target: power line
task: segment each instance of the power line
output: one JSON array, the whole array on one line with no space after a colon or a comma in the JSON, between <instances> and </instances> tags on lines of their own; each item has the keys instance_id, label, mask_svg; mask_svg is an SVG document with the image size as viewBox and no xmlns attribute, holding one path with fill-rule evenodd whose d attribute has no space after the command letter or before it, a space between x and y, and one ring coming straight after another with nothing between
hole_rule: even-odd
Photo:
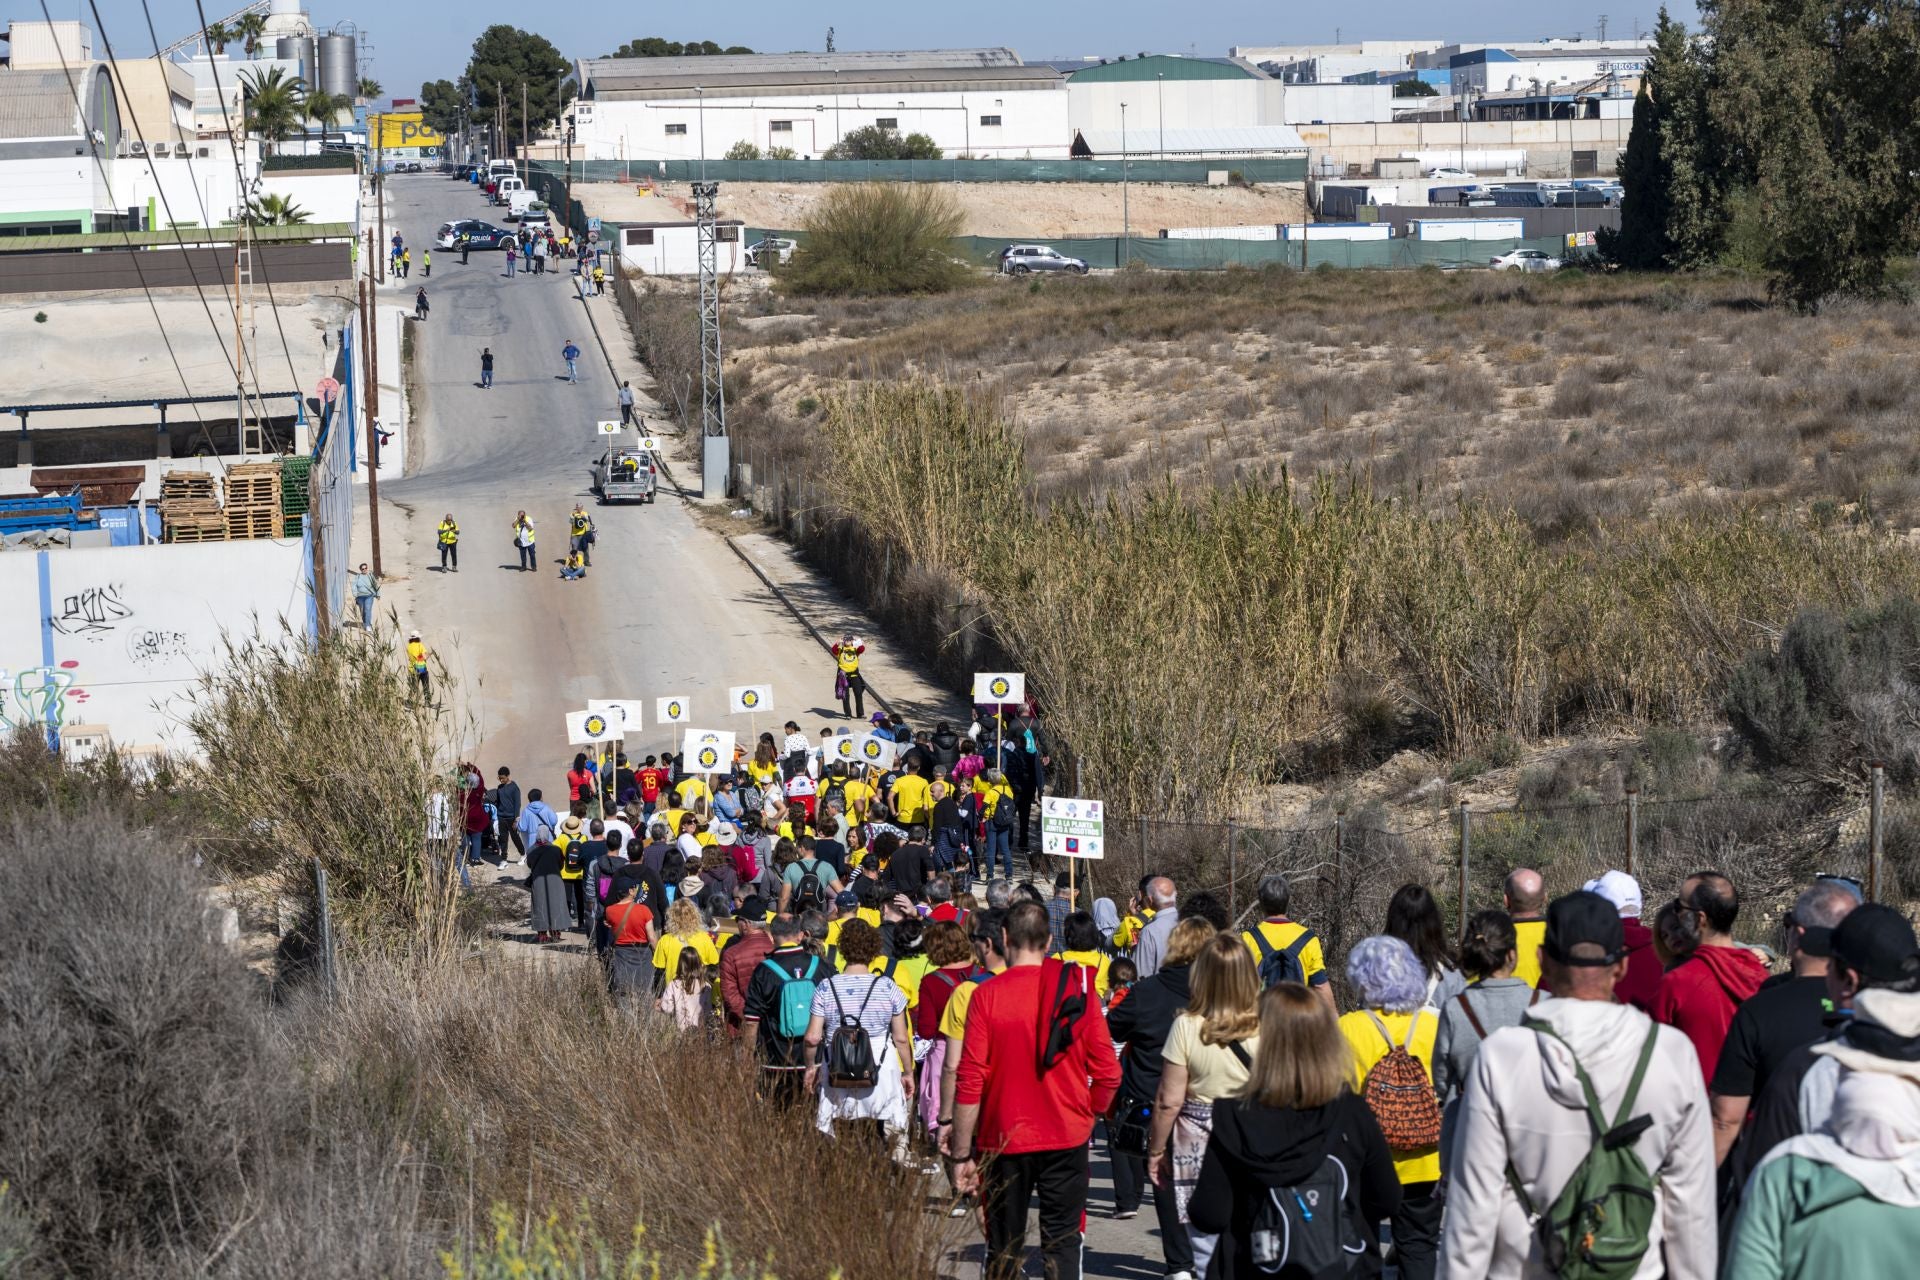
<instances>
[{"instance_id":1,"label":"power line","mask_svg":"<svg viewBox=\"0 0 1920 1280\"><path fill-rule=\"evenodd\" d=\"M139 252L133 252L132 262L159 332L183 389L190 398L194 393L159 311L151 289L147 283ZM89 150L96 167L104 174L105 166L93 130L87 127L86 109L72 70L65 57L64 47L56 40L55 47L60 59L62 71L80 118L80 126L88 141ZM214 443L197 405L191 405L203 435L211 448ZM121 230L127 249L133 250L130 231L123 224ZM46 0L38 0L43 16L50 25L53 21L48 10ZM204 291L200 293L202 304L206 306ZM237 368L229 361L238 379ZM208 314L211 322L211 310L208 306ZM196 277L195 288L200 291ZM224 358L225 349L223 344L221 349ZM193 272L189 261L190 277ZM216 448L215 461L219 462ZM221 463L223 475L226 467Z\"/></svg>"},{"instance_id":2,"label":"power line","mask_svg":"<svg viewBox=\"0 0 1920 1280\"><path fill-rule=\"evenodd\" d=\"M229 149L233 157L237 184L240 189L243 206L239 212L240 236L248 236L245 202L247 184L241 162L241 152L244 146L244 130L241 139L241 147L232 145L234 134L232 120L220 82L218 66L209 55L208 63L229 140ZM301 384L292 362L290 349L264 258L258 258L262 281L266 287L270 311L282 344L283 356L286 360L293 390L299 391ZM203 0L196 0L196 10L204 31L207 25ZM154 29L148 0L141 0L150 32ZM239 300L236 296L234 302L237 320ZM256 367L256 394L259 389Z\"/></svg>"}]
</instances>

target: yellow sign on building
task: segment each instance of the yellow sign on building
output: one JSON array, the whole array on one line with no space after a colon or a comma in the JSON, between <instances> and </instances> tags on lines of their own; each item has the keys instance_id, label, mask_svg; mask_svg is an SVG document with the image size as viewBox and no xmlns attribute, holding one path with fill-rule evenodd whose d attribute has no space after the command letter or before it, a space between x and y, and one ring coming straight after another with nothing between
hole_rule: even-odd
<instances>
[{"instance_id":1,"label":"yellow sign on building","mask_svg":"<svg viewBox=\"0 0 1920 1280\"><path fill-rule=\"evenodd\" d=\"M442 147L445 142L444 136L424 124L422 111L380 113L369 118L371 148L389 150Z\"/></svg>"}]
</instances>

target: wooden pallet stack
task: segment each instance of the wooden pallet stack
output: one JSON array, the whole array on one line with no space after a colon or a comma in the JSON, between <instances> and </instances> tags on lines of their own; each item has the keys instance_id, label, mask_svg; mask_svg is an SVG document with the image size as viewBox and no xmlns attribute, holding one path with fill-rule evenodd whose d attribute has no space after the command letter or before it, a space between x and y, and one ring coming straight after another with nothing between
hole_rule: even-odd
<instances>
[{"instance_id":1,"label":"wooden pallet stack","mask_svg":"<svg viewBox=\"0 0 1920 1280\"><path fill-rule=\"evenodd\" d=\"M224 541L228 536L226 519L220 505L215 479L210 473L192 471L170 471L162 478L160 506L165 541L177 543Z\"/></svg>"},{"instance_id":2,"label":"wooden pallet stack","mask_svg":"<svg viewBox=\"0 0 1920 1280\"><path fill-rule=\"evenodd\" d=\"M225 514L227 534L230 539L278 538L283 536L284 523L282 513L281 472L278 460L266 462L238 464L227 469Z\"/></svg>"}]
</instances>

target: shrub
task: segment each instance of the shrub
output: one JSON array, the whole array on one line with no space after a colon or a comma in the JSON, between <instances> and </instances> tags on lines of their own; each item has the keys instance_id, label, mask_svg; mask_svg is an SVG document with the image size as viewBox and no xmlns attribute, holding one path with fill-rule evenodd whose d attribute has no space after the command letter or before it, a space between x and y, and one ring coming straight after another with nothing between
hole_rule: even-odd
<instances>
[{"instance_id":1,"label":"shrub","mask_svg":"<svg viewBox=\"0 0 1920 1280\"><path fill-rule=\"evenodd\" d=\"M794 148L782 145L768 148L765 158L772 160L779 160L790 161L799 159L799 155Z\"/></svg>"},{"instance_id":2,"label":"shrub","mask_svg":"<svg viewBox=\"0 0 1920 1280\"><path fill-rule=\"evenodd\" d=\"M901 134L895 130L873 125L856 129L844 135L841 140L826 150L824 157L831 160L876 160L939 159L942 154L929 135L922 133Z\"/></svg>"},{"instance_id":3,"label":"shrub","mask_svg":"<svg viewBox=\"0 0 1920 1280\"><path fill-rule=\"evenodd\" d=\"M743 139L734 143L724 155L723 159L734 161L752 161L762 159L761 149L751 141Z\"/></svg>"},{"instance_id":4,"label":"shrub","mask_svg":"<svg viewBox=\"0 0 1920 1280\"><path fill-rule=\"evenodd\" d=\"M954 287L967 270L952 257L952 239L960 233L964 217L951 194L937 184L896 184L868 183L832 187L807 216L804 226L807 236L788 264L776 270L783 288L802 295L934 294Z\"/></svg>"}]
</instances>

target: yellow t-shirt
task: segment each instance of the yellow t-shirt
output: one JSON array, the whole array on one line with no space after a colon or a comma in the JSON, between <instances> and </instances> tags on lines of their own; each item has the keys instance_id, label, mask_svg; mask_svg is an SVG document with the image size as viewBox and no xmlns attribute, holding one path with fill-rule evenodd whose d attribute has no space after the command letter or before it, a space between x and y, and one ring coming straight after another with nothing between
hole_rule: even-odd
<instances>
[{"instance_id":1,"label":"yellow t-shirt","mask_svg":"<svg viewBox=\"0 0 1920 1280\"><path fill-rule=\"evenodd\" d=\"M695 798L710 798L711 793L704 780L696 776L686 778L674 788L675 792L683 806L691 807Z\"/></svg>"},{"instance_id":2,"label":"yellow t-shirt","mask_svg":"<svg viewBox=\"0 0 1920 1280\"><path fill-rule=\"evenodd\" d=\"M700 831L695 833L696 840L702 847L710 847L718 844L718 837L710 831Z\"/></svg>"},{"instance_id":3,"label":"yellow t-shirt","mask_svg":"<svg viewBox=\"0 0 1920 1280\"><path fill-rule=\"evenodd\" d=\"M920 988L925 976L932 966L927 957L921 955L902 960L894 964L891 979L907 998L909 1011L917 1006ZM885 973L890 960L884 956L878 956L870 963L869 970L874 973Z\"/></svg>"},{"instance_id":4,"label":"yellow t-shirt","mask_svg":"<svg viewBox=\"0 0 1920 1280\"><path fill-rule=\"evenodd\" d=\"M981 983L963 980L953 991L943 1011L939 1031L942 1036L958 1041L963 1040L966 1019L971 1000Z\"/></svg>"},{"instance_id":5,"label":"yellow t-shirt","mask_svg":"<svg viewBox=\"0 0 1920 1280\"><path fill-rule=\"evenodd\" d=\"M1187 1098L1208 1103L1241 1090L1248 1081L1248 1070L1228 1046L1204 1043L1200 1035L1205 1020L1195 1014L1181 1013L1176 1018L1163 1050L1163 1062L1184 1066L1188 1073ZM1255 1035L1240 1043L1250 1060L1257 1052L1259 1037Z\"/></svg>"},{"instance_id":6,"label":"yellow t-shirt","mask_svg":"<svg viewBox=\"0 0 1920 1280\"><path fill-rule=\"evenodd\" d=\"M927 822L930 808L930 782L914 773L902 774L894 783L889 794L889 801L899 821L908 825Z\"/></svg>"},{"instance_id":7,"label":"yellow t-shirt","mask_svg":"<svg viewBox=\"0 0 1920 1280\"><path fill-rule=\"evenodd\" d=\"M778 763L761 764L757 762L750 762L747 767L749 775L755 783L763 789L780 776L780 769Z\"/></svg>"},{"instance_id":8,"label":"yellow t-shirt","mask_svg":"<svg viewBox=\"0 0 1920 1280\"><path fill-rule=\"evenodd\" d=\"M1009 785L1003 784L990 786L982 784L976 784L976 794L980 796L982 819L991 818L998 804L1003 800L1012 800L1012 791Z\"/></svg>"},{"instance_id":9,"label":"yellow t-shirt","mask_svg":"<svg viewBox=\"0 0 1920 1280\"><path fill-rule=\"evenodd\" d=\"M868 923L877 929L882 925L882 914L879 908L860 907L856 909L855 917Z\"/></svg>"},{"instance_id":10,"label":"yellow t-shirt","mask_svg":"<svg viewBox=\"0 0 1920 1280\"><path fill-rule=\"evenodd\" d=\"M668 832L668 843L677 840L679 834L679 823L688 811L677 807L673 807L656 811L654 820L665 824Z\"/></svg>"},{"instance_id":11,"label":"yellow t-shirt","mask_svg":"<svg viewBox=\"0 0 1920 1280\"><path fill-rule=\"evenodd\" d=\"M867 810L876 792L872 785L862 780L850 779L844 784L845 811L849 818L856 823L864 823L867 819Z\"/></svg>"},{"instance_id":12,"label":"yellow t-shirt","mask_svg":"<svg viewBox=\"0 0 1920 1280\"><path fill-rule=\"evenodd\" d=\"M857 646L836 645L832 648L838 666L841 671L850 675L858 672L861 656Z\"/></svg>"},{"instance_id":13,"label":"yellow t-shirt","mask_svg":"<svg viewBox=\"0 0 1920 1280\"><path fill-rule=\"evenodd\" d=\"M1303 945L1298 954L1305 982L1311 986L1325 985L1330 979L1325 964L1320 940L1315 936ZM1306 926L1290 920L1279 922L1268 920L1259 923L1256 927L1268 943L1276 950L1284 950L1309 930ZM1242 932L1242 938L1258 966L1262 957L1261 949L1251 930Z\"/></svg>"},{"instance_id":14,"label":"yellow t-shirt","mask_svg":"<svg viewBox=\"0 0 1920 1280\"><path fill-rule=\"evenodd\" d=\"M559 874L563 880L582 880L585 874L584 865L581 870L570 872L566 869L565 851L573 839L578 839L584 842L588 838L583 831L579 836L561 835L554 840L555 847L562 851L563 855Z\"/></svg>"},{"instance_id":15,"label":"yellow t-shirt","mask_svg":"<svg viewBox=\"0 0 1920 1280\"><path fill-rule=\"evenodd\" d=\"M1111 957L1103 951L1063 951L1060 957L1063 961L1079 964L1094 970L1095 990L1103 1002L1109 994L1109 984L1108 973Z\"/></svg>"},{"instance_id":16,"label":"yellow t-shirt","mask_svg":"<svg viewBox=\"0 0 1920 1280\"><path fill-rule=\"evenodd\" d=\"M1372 1012L1384 1025L1395 1046L1406 1045L1411 1054L1420 1060L1431 1083L1433 1054L1440 1019L1435 1011L1428 1009L1414 1014ZM1363 1093L1366 1073L1389 1052L1389 1044L1366 1010L1356 1010L1340 1016L1339 1024L1354 1052L1353 1088L1357 1094ZM1441 1176L1438 1145L1410 1151L1393 1153L1396 1174L1403 1185L1435 1181ZM1408 1030L1417 1015L1412 1042L1408 1043Z\"/></svg>"},{"instance_id":17,"label":"yellow t-shirt","mask_svg":"<svg viewBox=\"0 0 1920 1280\"><path fill-rule=\"evenodd\" d=\"M409 641L407 645L407 655L412 669L417 672L427 670L426 652L424 644L419 641Z\"/></svg>"},{"instance_id":18,"label":"yellow t-shirt","mask_svg":"<svg viewBox=\"0 0 1920 1280\"><path fill-rule=\"evenodd\" d=\"M709 935L703 932L694 935L690 940L675 934L666 934L657 941L654 952L653 964L656 969L664 970L671 980L676 974L677 964L681 949L690 944L711 972L719 964L719 948Z\"/></svg>"},{"instance_id":19,"label":"yellow t-shirt","mask_svg":"<svg viewBox=\"0 0 1920 1280\"><path fill-rule=\"evenodd\" d=\"M1516 964L1513 976L1518 978L1537 988L1541 977L1540 948L1543 943L1546 925L1545 920L1516 920L1514 924L1516 935Z\"/></svg>"}]
</instances>

